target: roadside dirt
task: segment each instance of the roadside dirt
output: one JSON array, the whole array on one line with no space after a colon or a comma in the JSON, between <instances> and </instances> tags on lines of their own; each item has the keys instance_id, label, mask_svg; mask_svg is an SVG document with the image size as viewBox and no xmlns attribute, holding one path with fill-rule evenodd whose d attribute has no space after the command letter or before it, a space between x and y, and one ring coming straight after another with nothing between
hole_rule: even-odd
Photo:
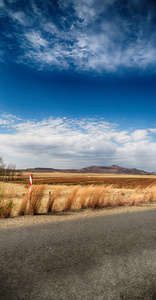
<instances>
[{"instance_id":1,"label":"roadside dirt","mask_svg":"<svg viewBox=\"0 0 156 300\"><path fill-rule=\"evenodd\" d=\"M4 219L0 219L0 229L12 228L17 227L23 226L36 225L42 223L62 222L63 221L76 219L81 218L81 219L86 218L90 218L92 217L106 215L104 216L123 213L146 210L156 209L156 203L152 204L146 204L138 206L126 207L113 207L101 209L88 209L77 211L64 212L56 213L46 214L31 216L25 216L8 218Z\"/></svg>"}]
</instances>

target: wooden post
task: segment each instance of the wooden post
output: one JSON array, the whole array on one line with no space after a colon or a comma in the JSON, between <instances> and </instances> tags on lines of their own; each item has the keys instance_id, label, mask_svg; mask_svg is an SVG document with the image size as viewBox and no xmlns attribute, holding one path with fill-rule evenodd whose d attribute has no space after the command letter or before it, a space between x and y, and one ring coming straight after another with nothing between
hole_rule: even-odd
<instances>
[{"instance_id":1,"label":"wooden post","mask_svg":"<svg viewBox=\"0 0 156 300\"><path fill-rule=\"evenodd\" d=\"M30 193L29 202L29 206L31 203L31 195Z\"/></svg>"},{"instance_id":2,"label":"wooden post","mask_svg":"<svg viewBox=\"0 0 156 300\"><path fill-rule=\"evenodd\" d=\"M51 212L51 191L49 191L49 199L48 212Z\"/></svg>"},{"instance_id":3,"label":"wooden post","mask_svg":"<svg viewBox=\"0 0 156 300\"><path fill-rule=\"evenodd\" d=\"M49 191L49 203L51 199L51 191Z\"/></svg>"}]
</instances>

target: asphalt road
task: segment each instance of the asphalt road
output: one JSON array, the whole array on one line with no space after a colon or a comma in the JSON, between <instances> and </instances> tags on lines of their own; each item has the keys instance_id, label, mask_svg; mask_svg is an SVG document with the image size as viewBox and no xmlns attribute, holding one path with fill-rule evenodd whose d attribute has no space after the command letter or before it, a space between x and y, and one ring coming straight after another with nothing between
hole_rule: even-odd
<instances>
[{"instance_id":1,"label":"asphalt road","mask_svg":"<svg viewBox=\"0 0 156 300\"><path fill-rule=\"evenodd\" d=\"M31 299L36 300L64 300L75 300L79 299L88 300L116 300L120 299L131 300L151 300L156 299L156 210L105 216L54 223L0 230L0 299L6 300L27 300Z\"/></svg>"}]
</instances>

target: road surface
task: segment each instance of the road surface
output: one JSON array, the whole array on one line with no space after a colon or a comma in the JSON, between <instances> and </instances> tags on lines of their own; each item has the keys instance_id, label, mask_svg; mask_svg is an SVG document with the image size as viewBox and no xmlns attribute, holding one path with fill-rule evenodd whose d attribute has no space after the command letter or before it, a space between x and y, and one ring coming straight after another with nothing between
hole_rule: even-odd
<instances>
[{"instance_id":1,"label":"road surface","mask_svg":"<svg viewBox=\"0 0 156 300\"><path fill-rule=\"evenodd\" d=\"M156 299L156 210L146 211L105 216L46 224L0 230L0 299L5 300L71 300L83 299L84 300L117 300L121 299L128 300L151 300Z\"/></svg>"}]
</instances>

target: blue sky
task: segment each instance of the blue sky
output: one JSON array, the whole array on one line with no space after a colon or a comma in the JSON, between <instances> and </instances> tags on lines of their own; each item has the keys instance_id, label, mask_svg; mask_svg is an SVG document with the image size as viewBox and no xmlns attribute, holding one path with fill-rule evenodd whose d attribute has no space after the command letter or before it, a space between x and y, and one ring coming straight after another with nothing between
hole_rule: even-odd
<instances>
[{"instance_id":1,"label":"blue sky","mask_svg":"<svg viewBox=\"0 0 156 300\"><path fill-rule=\"evenodd\" d=\"M155 118L156 102L156 1L134 0L129 1L113 0L58 0L52 1L30 0L0 0L0 150L0 154L8 165L9 162L15 163L17 168L34 167L38 166L60 168L79 168L92 165L98 165L107 166L115 164L125 167L134 167L150 171L156 171L156 122Z\"/></svg>"}]
</instances>

